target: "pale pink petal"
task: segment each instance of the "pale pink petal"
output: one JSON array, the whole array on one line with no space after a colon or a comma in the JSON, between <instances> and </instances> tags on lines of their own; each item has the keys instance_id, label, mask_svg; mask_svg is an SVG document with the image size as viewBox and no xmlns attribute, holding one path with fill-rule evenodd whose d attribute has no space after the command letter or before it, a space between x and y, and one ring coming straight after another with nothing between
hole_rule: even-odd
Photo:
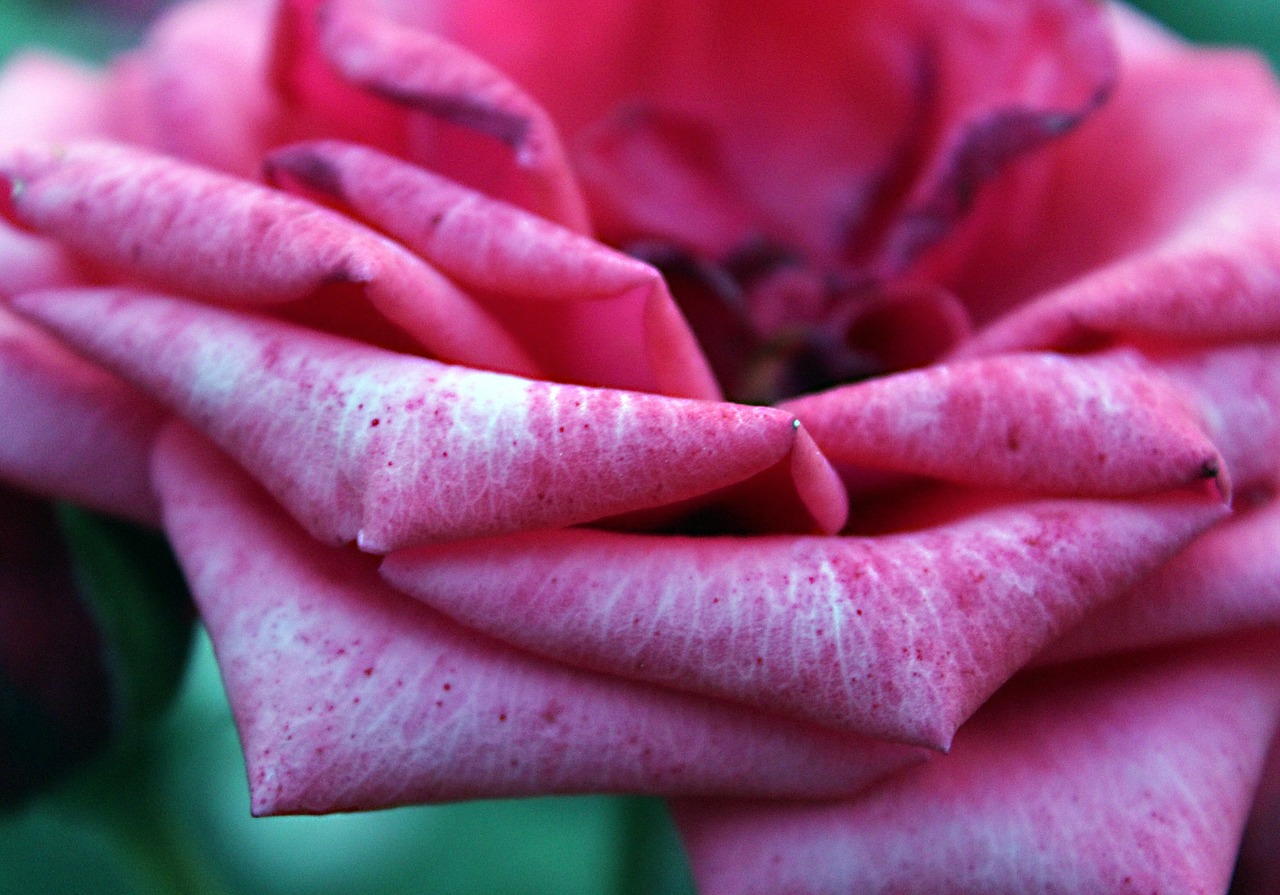
<instances>
[{"instance_id":1,"label":"pale pink petal","mask_svg":"<svg viewBox=\"0 0 1280 895\"><path fill-rule=\"evenodd\" d=\"M19 140L44 140L63 141L103 135L106 131L104 79L97 72L70 61L42 53L29 51L18 55L7 61L0 76L0 141L6 144Z\"/></svg>"},{"instance_id":2,"label":"pale pink petal","mask_svg":"<svg viewBox=\"0 0 1280 895\"><path fill-rule=\"evenodd\" d=\"M379 553L427 541L567 525L681 501L751 477L780 463L801 466L795 480L803 496L827 496L835 476L813 469L815 458L793 461L798 426L784 411L548 383L448 366L268 320L125 289L27 294L17 306L88 354L135 382L206 432L256 476L310 532L327 543L358 541L363 549Z\"/></svg>"},{"instance_id":3,"label":"pale pink petal","mask_svg":"<svg viewBox=\"0 0 1280 895\"><path fill-rule=\"evenodd\" d=\"M585 791L748 794L775 797L812 797L854 792L889 771L920 759L920 751L839 734L664 690L582 672L532 657L467 631L380 583L368 557L318 545L280 513L232 464L185 431L175 429L161 441L155 470L167 527L210 631L243 742L255 814L333 811L448 799Z\"/></svg>"},{"instance_id":4,"label":"pale pink petal","mask_svg":"<svg viewBox=\"0 0 1280 895\"><path fill-rule=\"evenodd\" d=\"M835 463L934 477L967 484L1051 494L1114 496L1158 492L1213 478L1224 494L1231 493L1227 467L1191 403L1136 355L1118 354L1103 358L1074 358L1043 354L1026 354L947 364L870 380L783 404L801 420L827 456Z\"/></svg>"},{"instance_id":5,"label":"pale pink petal","mask_svg":"<svg viewBox=\"0 0 1280 895\"><path fill-rule=\"evenodd\" d=\"M530 372L536 369L523 350L490 316L450 282L394 243L328 210L266 188L163 157L109 144L79 144L65 148L16 148L0 156L0 182L7 181L12 191L7 217L125 275L218 302L270 306L307 298L328 288L357 288L384 317L401 327L435 355L451 361L515 372ZM358 319L365 309L353 299L349 317Z\"/></svg>"},{"instance_id":6,"label":"pale pink petal","mask_svg":"<svg viewBox=\"0 0 1280 895\"><path fill-rule=\"evenodd\" d=\"M202 0L175 5L151 30L142 49L114 61L111 68L111 133L113 137L247 178L259 177L262 151L275 134L280 111L266 79L267 42L272 21L268 5L258 0Z\"/></svg>"},{"instance_id":7,"label":"pale pink petal","mask_svg":"<svg viewBox=\"0 0 1280 895\"><path fill-rule=\"evenodd\" d=\"M276 36L275 76L285 96L319 116L339 123L331 135L347 135L358 119L351 119L352 111L372 107L381 132L389 132L392 144L388 149L580 232L587 229L586 210L554 126L540 106L503 73L463 49L425 31L398 25L369 0L292 0L281 7Z\"/></svg>"},{"instance_id":8,"label":"pale pink petal","mask_svg":"<svg viewBox=\"0 0 1280 895\"><path fill-rule=\"evenodd\" d=\"M570 530L432 546L393 554L385 560L381 573L392 583L467 625L523 647L576 665L730 699L841 729L945 748L958 725L1022 664L1090 608L1113 597L1152 570L1225 511L1212 501L1190 498L1142 503L1063 501L1012 506L936 529L874 538L684 538Z\"/></svg>"},{"instance_id":9,"label":"pale pink petal","mask_svg":"<svg viewBox=\"0 0 1280 895\"><path fill-rule=\"evenodd\" d=\"M1043 653L1038 661L1051 662L1210 636L1231 631L1268 626L1280 626L1280 502L1275 501L1230 520L1206 532L1159 571L1110 604L1100 607Z\"/></svg>"},{"instance_id":10,"label":"pale pink petal","mask_svg":"<svg viewBox=\"0 0 1280 895\"><path fill-rule=\"evenodd\" d=\"M155 522L158 510L147 475L148 451L164 415L160 408L122 381L82 359L40 330L0 307L0 454L0 478L34 492L72 501L144 522Z\"/></svg>"},{"instance_id":11,"label":"pale pink petal","mask_svg":"<svg viewBox=\"0 0 1280 895\"><path fill-rule=\"evenodd\" d=\"M964 352L973 356L1027 348L1071 348L1119 338L1200 343L1275 335L1280 332L1280 231L1275 224L1280 174L1280 92L1267 62L1250 54L1192 48L1118 7L1113 7L1125 71L1112 100L1075 134L1009 175L981 200L970 225L941 256L931 259L920 272L954 288L988 327Z\"/></svg>"},{"instance_id":12,"label":"pale pink petal","mask_svg":"<svg viewBox=\"0 0 1280 895\"><path fill-rule=\"evenodd\" d=\"M958 734L952 754L899 774L850 803L799 806L720 802L685 804L676 811L702 895L857 893L861 895L936 895L940 893L1113 895L1117 893L1221 893L1226 889L1249 804L1276 721L1279 692L1272 641L1109 669L1110 673L1031 679L1001 695Z\"/></svg>"},{"instance_id":13,"label":"pale pink petal","mask_svg":"<svg viewBox=\"0 0 1280 895\"><path fill-rule=\"evenodd\" d=\"M269 177L278 185L318 197L395 238L463 286L499 295L489 306L509 330L521 335L551 379L714 400L721 395L706 361L656 269L558 225L370 149L353 144L326 142L296 145L273 153L267 160Z\"/></svg>"}]
</instances>

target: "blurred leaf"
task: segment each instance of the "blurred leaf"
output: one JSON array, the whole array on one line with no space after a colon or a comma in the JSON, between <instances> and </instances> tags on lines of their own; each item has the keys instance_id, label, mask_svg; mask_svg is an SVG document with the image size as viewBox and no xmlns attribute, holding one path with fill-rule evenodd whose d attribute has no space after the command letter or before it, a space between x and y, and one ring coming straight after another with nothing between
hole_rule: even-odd
<instances>
[{"instance_id":1,"label":"blurred leaf","mask_svg":"<svg viewBox=\"0 0 1280 895\"><path fill-rule=\"evenodd\" d=\"M106 665L114 683L119 704L116 714L116 731L130 731L149 724L169 705L182 679L192 641L195 613L180 569L162 534L118 520L65 505L59 507L59 519L71 552L79 584L95 616L103 639Z\"/></svg>"}]
</instances>

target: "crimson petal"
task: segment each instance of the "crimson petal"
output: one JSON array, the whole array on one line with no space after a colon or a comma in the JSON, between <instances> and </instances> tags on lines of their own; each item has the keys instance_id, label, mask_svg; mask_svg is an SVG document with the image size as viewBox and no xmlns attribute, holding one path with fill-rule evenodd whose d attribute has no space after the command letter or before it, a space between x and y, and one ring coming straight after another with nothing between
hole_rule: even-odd
<instances>
[{"instance_id":1,"label":"crimson petal","mask_svg":"<svg viewBox=\"0 0 1280 895\"><path fill-rule=\"evenodd\" d=\"M166 524L213 639L244 747L255 814L321 812L450 799L585 791L750 794L773 797L818 797L853 792L889 771L919 760L919 751L787 722L719 703L582 672L522 654L465 630L380 583L366 556L317 544L289 521L234 466L189 432L176 427L161 440L154 467Z\"/></svg>"},{"instance_id":2,"label":"crimson petal","mask_svg":"<svg viewBox=\"0 0 1280 895\"><path fill-rule=\"evenodd\" d=\"M381 568L387 581L479 631L573 664L733 700L842 729L945 749L958 725L1019 667L1088 609L1122 592L1226 511L1209 500L1180 498L1141 503L1066 501L1013 506L937 529L877 538L676 538L571 530L433 546L391 554Z\"/></svg>"}]
</instances>

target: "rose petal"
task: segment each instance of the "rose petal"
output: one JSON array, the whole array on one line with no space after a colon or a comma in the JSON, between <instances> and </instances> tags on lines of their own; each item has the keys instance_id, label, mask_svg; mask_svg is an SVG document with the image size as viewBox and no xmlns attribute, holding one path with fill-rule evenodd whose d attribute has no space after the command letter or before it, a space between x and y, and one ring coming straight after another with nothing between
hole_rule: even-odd
<instances>
[{"instance_id":1,"label":"rose petal","mask_svg":"<svg viewBox=\"0 0 1280 895\"><path fill-rule=\"evenodd\" d=\"M574 3L540 3L535 14L510 0L488 0L444 9L415 3L417 21L472 49L506 72L546 105L571 146L597 152L576 162L594 205L609 206L610 237L681 238L688 219L733 221L719 196L741 196L766 236L822 256L840 255L863 230L887 267L898 266L947 229L985 179L1020 152L1060 132L1093 104L1115 74L1104 9L1096 3L1059 0L1001 4L904 0L869 4L757 2L746 16L732 3L611 2L594 4L589 17ZM640 180L641 199L619 207L639 172L655 167L706 186L664 194ZM703 123L707 139L688 142L666 125L675 119ZM902 151L909 133L915 152Z\"/></svg>"},{"instance_id":2,"label":"rose petal","mask_svg":"<svg viewBox=\"0 0 1280 895\"><path fill-rule=\"evenodd\" d=\"M330 544L357 540L365 551L382 552L426 541L567 525L682 500L749 478L781 462L801 466L795 480L803 497L829 483L811 469L814 458L793 459L798 430L791 415L775 410L530 381L401 355L273 321L127 290L81 290L24 295L17 307L170 405L236 457L317 537Z\"/></svg>"},{"instance_id":3,"label":"rose petal","mask_svg":"<svg viewBox=\"0 0 1280 895\"><path fill-rule=\"evenodd\" d=\"M1152 361L1188 401L1197 407L1205 429L1221 452L1235 482L1243 489L1254 487L1273 487L1280 484L1280 344L1270 343L1176 352L1153 356Z\"/></svg>"},{"instance_id":4,"label":"rose petal","mask_svg":"<svg viewBox=\"0 0 1280 895\"><path fill-rule=\"evenodd\" d=\"M1186 399L1133 355L1083 359L1046 355L1019 355L948 364L876 379L795 400L782 405L800 418L832 462L941 478L953 482L1047 494L1118 496L1157 492L1212 478L1226 497L1231 488L1225 463Z\"/></svg>"},{"instance_id":5,"label":"rose petal","mask_svg":"<svg viewBox=\"0 0 1280 895\"><path fill-rule=\"evenodd\" d=\"M111 70L112 134L119 139L243 177L252 178L259 176L261 155L281 117L276 98L262 77L262 61L266 56L271 19L267 5L257 0L201 0L176 5L153 26L142 49L114 61Z\"/></svg>"},{"instance_id":6,"label":"rose petal","mask_svg":"<svg viewBox=\"0 0 1280 895\"><path fill-rule=\"evenodd\" d=\"M1022 664L1088 609L1124 591L1225 511L1208 500L1178 499L1144 503L1050 502L1010 507L937 529L875 538L681 538L570 530L428 547L391 554L381 569L390 584L425 601L463 623L526 649L584 667L725 698L838 728L945 749L958 725Z\"/></svg>"},{"instance_id":7,"label":"rose petal","mask_svg":"<svg viewBox=\"0 0 1280 895\"><path fill-rule=\"evenodd\" d=\"M165 521L213 639L245 750L255 814L348 810L447 799L580 791L707 792L811 797L858 790L872 779L920 758L918 750L864 740L748 712L723 704L581 672L528 656L466 631L381 584L365 556L320 546L284 518L231 463L186 432L174 428L160 443L155 476L164 504Z\"/></svg>"},{"instance_id":8,"label":"rose petal","mask_svg":"<svg viewBox=\"0 0 1280 895\"><path fill-rule=\"evenodd\" d=\"M1119 7L1113 7L1126 72L1112 101L1074 135L1010 176L983 200L970 230L920 272L952 286L989 327L960 352L967 357L1030 348L1067 348L1114 339L1203 343L1280 334L1280 238L1274 225L1280 176L1280 98L1271 69L1252 54L1194 49Z\"/></svg>"},{"instance_id":9,"label":"rose petal","mask_svg":"<svg viewBox=\"0 0 1280 895\"><path fill-rule=\"evenodd\" d=\"M379 312L419 340L432 353L453 361L520 372L536 369L512 338L468 297L433 270L393 243L327 210L277 192L176 161L109 144L76 144L67 148L15 148L0 155L0 181L7 180L12 193L7 215L23 226L53 238L97 262L157 284L219 302L273 305L306 298L330 286L357 286Z\"/></svg>"},{"instance_id":10,"label":"rose petal","mask_svg":"<svg viewBox=\"0 0 1280 895\"><path fill-rule=\"evenodd\" d=\"M274 153L267 160L269 179L286 188L295 185L393 237L465 287L499 293L503 305L516 304L514 316L500 306L493 309L510 331L521 332L551 379L714 400L721 395L702 353L656 269L558 225L370 149L353 144L324 142L297 145Z\"/></svg>"},{"instance_id":11,"label":"rose petal","mask_svg":"<svg viewBox=\"0 0 1280 895\"><path fill-rule=\"evenodd\" d=\"M360 0L292 0L281 7L276 37L276 80L286 96L324 117L346 123L328 134L341 135L350 129L352 109L371 108L391 137L388 149L580 232L587 229L586 211L574 177L567 164L557 131L540 106L502 73L466 51L424 31L401 27L385 15L385 8Z\"/></svg>"},{"instance_id":12,"label":"rose petal","mask_svg":"<svg viewBox=\"0 0 1280 895\"><path fill-rule=\"evenodd\" d=\"M1059 661L1198 638L1280 623L1280 504L1276 501L1211 529L1177 555L1174 559L1125 595L1096 610L1043 653L1039 661Z\"/></svg>"},{"instance_id":13,"label":"rose petal","mask_svg":"<svg viewBox=\"0 0 1280 895\"><path fill-rule=\"evenodd\" d=\"M1188 654L1103 675L1033 679L999 697L959 733L952 754L900 774L856 800L842 804L803 806L727 803L685 804L676 812L701 893L896 893L980 892L995 895L1035 892L1225 892L1249 803L1276 720L1278 695L1273 642L1248 647Z\"/></svg>"},{"instance_id":14,"label":"rose petal","mask_svg":"<svg viewBox=\"0 0 1280 895\"><path fill-rule=\"evenodd\" d=\"M1280 860L1275 847L1280 840L1280 736L1273 742L1245 832L1231 890L1232 895L1277 895L1280 891Z\"/></svg>"},{"instance_id":15,"label":"rose petal","mask_svg":"<svg viewBox=\"0 0 1280 895\"><path fill-rule=\"evenodd\" d=\"M163 416L161 409L119 379L83 360L41 331L0 307L0 432L0 478L40 494L51 495L144 522L156 521L159 510L149 484L147 461L150 447Z\"/></svg>"},{"instance_id":16,"label":"rose petal","mask_svg":"<svg viewBox=\"0 0 1280 895\"><path fill-rule=\"evenodd\" d=\"M6 143L21 139L70 140L105 134L106 128L104 80L97 72L67 60L37 52L24 52L7 61L0 79L0 133Z\"/></svg>"}]
</instances>

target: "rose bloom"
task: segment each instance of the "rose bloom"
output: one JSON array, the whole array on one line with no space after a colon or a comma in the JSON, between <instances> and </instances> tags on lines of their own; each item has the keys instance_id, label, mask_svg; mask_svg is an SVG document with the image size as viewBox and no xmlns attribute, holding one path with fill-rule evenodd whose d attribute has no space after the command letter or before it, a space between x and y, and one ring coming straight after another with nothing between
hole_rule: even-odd
<instances>
[{"instance_id":1,"label":"rose bloom","mask_svg":"<svg viewBox=\"0 0 1280 895\"><path fill-rule=\"evenodd\" d=\"M0 249L0 472L11 486L162 526L178 554L214 645L243 745L255 814L312 813L454 799L568 792L641 792L669 796L702 892L1224 892L1236 872L1239 892L1276 892L1280 760L1268 757L1280 710L1280 503L1280 94L1264 63L1242 52L1193 50L1124 7L1081 0L733 4L725 2L253 2L203 0L173 9L140 48L98 73L41 54L15 58L0 81L0 174L6 182ZM5 597L42 612L37 587Z\"/></svg>"}]
</instances>

